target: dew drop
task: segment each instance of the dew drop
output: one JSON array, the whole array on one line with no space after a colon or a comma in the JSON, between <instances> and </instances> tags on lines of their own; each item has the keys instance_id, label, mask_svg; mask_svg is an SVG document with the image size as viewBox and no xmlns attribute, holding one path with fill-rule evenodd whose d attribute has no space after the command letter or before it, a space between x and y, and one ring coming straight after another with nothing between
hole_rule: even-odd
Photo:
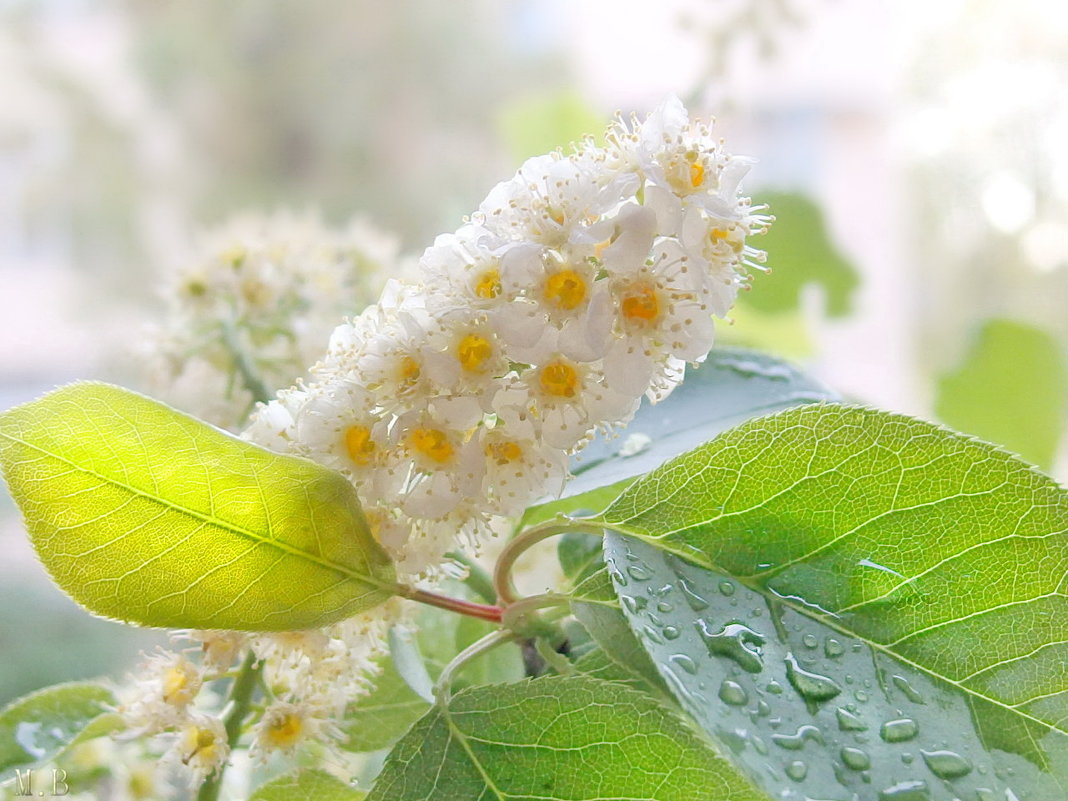
<instances>
[{"instance_id":1,"label":"dew drop","mask_svg":"<svg viewBox=\"0 0 1068 801\"><path fill-rule=\"evenodd\" d=\"M18 745L29 755L35 759L39 759L47 753L48 747L47 736L42 738L42 726L39 722L21 721L16 724L15 733L15 739Z\"/></svg>"},{"instance_id":2,"label":"dew drop","mask_svg":"<svg viewBox=\"0 0 1068 801\"><path fill-rule=\"evenodd\" d=\"M889 743L904 742L913 739L918 733L918 725L914 720L907 718L903 718L886 722L881 726L880 733L880 737L885 741Z\"/></svg>"},{"instance_id":3,"label":"dew drop","mask_svg":"<svg viewBox=\"0 0 1068 801\"><path fill-rule=\"evenodd\" d=\"M787 765L785 771L788 777L797 782L803 781L806 778L808 769L806 763L799 761L793 761Z\"/></svg>"},{"instance_id":4,"label":"dew drop","mask_svg":"<svg viewBox=\"0 0 1068 801\"><path fill-rule=\"evenodd\" d=\"M694 612L699 612L708 608L709 604L704 598L695 591L688 580L680 576L679 579L679 587L684 598L687 603Z\"/></svg>"},{"instance_id":5,"label":"dew drop","mask_svg":"<svg viewBox=\"0 0 1068 801\"><path fill-rule=\"evenodd\" d=\"M718 585L720 593L725 596L729 597L735 594L735 588L734 584L726 580L722 580Z\"/></svg>"},{"instance_id":6,"label":"dew drop","mask_svg":"<svg viewBox=\"0 0 1068 801\"><path fill-rule=\"evenodd\" d=\"M662 644L664 640L658 630L651 626L645 625L642 630L645 637L652 642L658 644Z\"/></svg>"},{"instance_id":7,"label":"dew drop","mask_svg":"<svg viewBox=\"0 0 1068 801\"><path fill-rule=\"evenodd\" d=\"M674 654L669 657L669 660L686 672L692 675L696 675L698 669L696 664L692 658L685 654Z\"/></svg>"},{"instance_id":8,"label":"dew drop","mask_svg":"<svg viewBox=\"0 0 1068 801\"><path fill-rule=\"evenodd\" d=\"M807 724L799 727L795 734L791 735L781 734L772 734L772 741L778 746L788 750L801 750L804 746L805 742L810 740L820 745L824 745L824 740L822 734L818 728L813 725Z\"/></svg>"},{"instance_id":9,"label":"dew drop","mask_svg":"<svg viewBox=\"0 0 1068 801\"><path fill-rule=\"evenodd\" d=\"M762 738L753 734L750 739L755 751L762 755L767 755L769 750L767 745Z\"/></svg>"},{"instance_id":10,"label":"dew drop","mask_svg":"<svg viewBox=\"0 0 1068 801\"><path fill-rule=\"evenodd\" d=\"M802 638L802 641L805 647L812 649L816 648L818 644L818 641L816 637L810 633L806 633Z\"/></svg>"},{"instance_id":11,"label":"dew drop","mask_svg":"<svg viewBox=\"0 0 1068 801\"><path fill-rule=\"evenodd\" d=\"M860 749L849 747L843 747L840 752L840 756L844 764L852 770L857 771L867 770L871 765L871 761L867 753Z\"/></svg>"},{"instance_id":12,"label":"dew drop","mask_svg":"<svg viewBox=\"0 0 1068 801\"><path fill-rule=\"evenodd\" d=\"M844 708L837 708L836 714L839 730L844 731L861 732L868 730L868 724L863 721L860 717Z\"/></svg>"},{"instance_id":13,"label":"dew drop","mask_svg":"<svg viewBox=\"0 0 1068 801\"><path fill-rule=\"evenodd\" d=\"M749 700L747 691L738 683L730 680L724 680L720 687L718 695L721 701L729 705L736 706L745 705Z\"/></svg>"},{"instance_id":14,"label":"dew drop","mask_svg":"<svg viewBox=\"0 0 1068 801\"><path fill-rule=\"evenodd\" d=\"M988 788L976 788L976 801L997 801L994 791Z\"/></svg>"},{"instance_id":15,"label":"dew drop","mask_svg":"<svg viewBox=\"0 0 1068 801\"><path fill-rule=\"evenodd\" d=\"M783 693L784 689L782 685L776 681L772 680L767 684L766 688L767 692L773 695L780 695Z\"/></svg>"},{"instance_id":16,"label":"dew drop","mask_svg":"<svg viewBox=\"0 0 1068 801\"><path fill-rule=\"evenodd\" d=\"M842 655L844 652L844 647L840 641L832 637L828 637L825 641L824 646L824 652L827 657L832 658Z\"/></svg>"},{"instance_id":17,"label":"dew drop","mask_svg":"<svg viewBox=\"0 0 1068 801\"><path fill-rule=\"evenodd\" d=\"M662 613L671 613L674 609L673 605L668 602L664 601L659 601L657 604L657 610Z\"/></svg>"},{"instance_id":18,"label":"dew drop","mask_svg":"<svg viewBox=\"0 0 1068 801\"><path fill-rule=\"evenodd\" d=\"M621 587L626 587L628 584L626 577L620 572L616 570L610 571L610 576L614 583Z\"/></svg>"},{"instance_id":19,"label":"dew drop","mask_svg":"<svg viewBox=\"0 0 1068 801\"><path fill-rule=\"evenodd\" d=\"M894 685L902 692L903 692L910 701L917 704L923 704L925 703L921 695L914 689L906 678L895 674L892 678Z\"/></svg>"},{"instance_id":20,"label":"dew drop","mask_svg":"<svg viewBox=\"0 0 1068 801\"><path fill-rule=\"evenodd\" d=\"M791 652L785 657L787 677L792 686L807 700L811 702L820 702L829 700L840 694L841 689L831 678L803 669Z\"/></svg>"},{"instance_id":21,"label":"dew drop","mask_svg":"<svg viewBox=\"0 0 1068 801\"><path fill-rule=\"evenodd\" d=\"M970 762L955 752L944 750L930 752L921 750L921 754L929 769L939 778L948 780L962 777L970 773L973 769Z\"/></svg>"},{"instance_id":22,"label":"dew drop","mask_svg":"<svg viewBox=\"0 0 1068 801\"><path fill-rule=\"evenodd\" d=\"M930 801L930 794L928 786L925 781L905 781L881 791L879 795L879 801Z\"/></svg>"},{"instance_id":23,"label":"dew drop","mask_svg":"<svg viewBox=\"0 0 1068 801\"><path fill-rule=\"evenodd\" d=\"M915 758L914 754L910 752L903 752L901 755L901 759L902 763L908 765L912 764Z\"/></svg>"},{"instance_id":24,"label":"dew drop","mask_svg":"<svg viewBox=\"0 0 1068 801\"><path fill-rule=\"evenodd\" d=\"M765 717L771 715L771 709L769 704L761 698L757 703L755 710L756 715L760 717Z\"/></svg>"},{"instance_id":25,"label":"dew drop","mask_svg":"<svg viewBox=\"0 0 1068 801\"><path fill-rule=\"evenodd\" d=\"M762 635L739 623L732 623L725 626L717 633L712 633L706 620L700 618L694 623L710 655L727 657L735 662L744 670L751 673L759 673L763 667L762 659L757 649L767 641Z\"/></svg>"},{"instance_id":26,"label":"dew drop","mask_svg":"<svg viewBox=\"0 0 1068 801\"><path fill-rule=\"evenodd\" d=\"M856 690L853 694L855 698L858 702L864 703L869 700L869 694L863 690Z\"/></svg>"},{"instance_id":27,"label":"dew drop","mask_svg":"<svg viewBox=\"0 0 1068 801\"><path fill-rule=\"evenodd\" d=\"M662 630L663 637L667 640L673 640L677 639L680 635L679 631L676 627L670 626L665 626Z\"/></svg>"},{"instance_id":28,"label":"dew drop","mask_svg":"<svg viewBox=\"0 0 1068 801\"><path fill-rule=\"evenodd\" d=\"M651 577L651 573L648 568L642 565L629 565L627 568L627 572L631 578L637 581L648 581Z\"/></svg>"}]
</instances>

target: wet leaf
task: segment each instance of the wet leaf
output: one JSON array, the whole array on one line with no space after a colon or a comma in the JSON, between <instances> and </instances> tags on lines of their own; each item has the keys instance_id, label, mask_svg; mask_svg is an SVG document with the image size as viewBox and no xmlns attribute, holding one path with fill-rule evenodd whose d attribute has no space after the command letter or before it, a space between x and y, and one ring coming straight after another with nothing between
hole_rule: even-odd
<instances>
[{"instance_id":1,"label":"wet leaf","mask_svg":"<svg viewBox=\"0 0 1068 801\"><path fill-rule=\"evenodd\" d=\"M1020 731L1013 736L1036 737L1048 753L1044 768L990 741L987 730L1000 726L996 707L978 703L955 687L804 614L721 573L697 567L641 541L610 534L606 538L607 558L617 583L630 624L676 698L723 750L773 797L886 800L879 793L895 787L911 788L912 798L933 801L1009 799L1059 798L1058 780L1067 781L1068 749L1047 733ZM628 568L640 566L641 581L629 577Z\"/></svg>"},{"instance_id":2,"label":"wet leaf","mask_svg":"<svg viewBox=\"0 0 1068 801\"><path fill-rule=\"evenodd\" d=\"M40 690L13 702L0 711L0 782L13 778L16 769L28 767L51 760L79 742L105 735L122 728L122 720L108 709L117 702L111 691L101 685L88 682L79 682L58 685Z\"/></svg>"},{"instance_id":3,"label":"wet leaf","mask_svg":"<svg viewBox=\"0 0 1068 801\"><path fill-rule=\"evenodd\" d=\"M821 623L829 633L855 638L874 653L922 673L936 686L949 685L974 716L976 736L985 747L1011 753L1035 766L1021 788L1030 794L1043 781L1061 780L1060 793L1068 790L1068 780L1043 778L1068 762L1068 616L1064 582L1068 572L1068 494L1047 477L1001 450L934 425L893 414L847 406L812 406L751 421L638 480L596 521L727 576L801 618ZM730 620L714 620L706 634L717 638L713 658L728 654L742 675L760 662L751 652L762 646L751 634L720 631ZM803 677L804 663L794 665L795 688L808 681L816 709L849 691L844 674L828 677L838 688ZM632 583L653 572L649 564L615 565L614 580ZM767 630L756 633L770 643Z\"/></svg>"},{"instance_id":4,"label":"wet leaf","mask_svg":"<svg viewBox=\"0 0 1068 801\"><path fill-rule=\"evenodd\" d=\"M393 567L369 532L354 489L341 475L303 459L275 454L242 441L143 396L106 384L83 383L66 386L40 399L0 414L0 463L12 495L24 515L33 544L54 581L75 600L97 615L151 626L251 630L289 630L326 625L381 603L392 595Z\"/></svg>"},{"instance_id":5,"label":"wet leaf","mask_svg":"<svg viewBox=\"0 0 1068 801\"><path fill-rule=\"evenodd\" d=\"M618 683L583 677L552 677L504 685L476 687L461 691L445 705L434 708L395 747L369 796L372 801L470 801L478 799L561 801L590 801L607 798L616 801L768 801L726 761L714 754L685 724L645 695Z\"/></svg>"}]
</instances>

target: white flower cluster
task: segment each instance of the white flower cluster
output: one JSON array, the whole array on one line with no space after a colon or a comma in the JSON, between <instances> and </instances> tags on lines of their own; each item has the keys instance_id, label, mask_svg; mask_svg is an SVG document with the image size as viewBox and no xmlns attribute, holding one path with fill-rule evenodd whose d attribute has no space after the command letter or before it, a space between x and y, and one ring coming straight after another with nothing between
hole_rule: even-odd
<instances>
[{"instance_id":1,"label":"white flower cluster","mask_svg":"<svg viewBox=\"0 0 1068 801\"><path fill-rule=\"evenodd\" d=\"M725 316L762 253L746 243L768 223L738 191L751 161L727 154L706 125L691 122L681 103L672 97L643 122L619 120L609 128L603 148L588 140L570 156L556 153L528 160L512 180L497 185L462 229L440 237L421 257L419 283L390 282L378 304L334 331L325 357L312 369L310 381L279 393L277 399L259 408L244 436L266 447L305 456L343 472L354 483L380 541L397 560L400 575L412 577L433 573L459 534L476 543L497 517L515 516L537 498L559 490L567 477L567 459L597 431L628 422L643 395L663 399L682 378L686 363L703 360L713 343L713 316Z\"/></svg>"},{"instance_id":2,"label":"white flower cluster","mask_svg":"<svg viewBox=\"0 0 1068 801\"><path fill-rule=\"evenodd\" d=\"M375 301L387 277L407 270L398 255L398 242L361 219L353 220L344 230L331 230L312 214L278 213L268 216L241 216L204 235L196 251L173 277L165 320L149 337L152 393L183 409L223 427L237 429L243 424L258 394L290 385L321 354L322 346L339 319Z\"/></svg>"}]
</instances>

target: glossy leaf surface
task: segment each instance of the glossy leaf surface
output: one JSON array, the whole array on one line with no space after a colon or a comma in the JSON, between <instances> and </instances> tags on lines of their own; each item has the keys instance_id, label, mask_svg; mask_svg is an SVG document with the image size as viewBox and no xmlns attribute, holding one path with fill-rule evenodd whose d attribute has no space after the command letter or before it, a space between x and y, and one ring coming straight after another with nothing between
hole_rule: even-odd
<instances>
[{"instance_id":1,"label":"glossy leaf surface","mask_svg":"<svg viewBox=\"0 0 1068 801\"><path fill-rule=\"evenodd\" d=\"M1050 770L1063 750L1068 716L1068 494L1047 477L1001 450L928 423L864 408L814 405L751 421L636 481L602 516L602 523L717 571L803 615L956 689L977 711L978 734L987 745L1018 754L1042 770ZM631 580L645 567L628 568Z\"/></svg>"},{"instance_id":2,"label":"glossy leaf surface","mask_svg":"<svg viewBox=\"0 0 1068 801\"><path fill-rule=\"evenodd\" d=\"M341 475L303 459L275 454L242 441L143 396L106 384L74 384L0 415L0 462L11 493L22 511L35 548L55 582L90 611L106 617L153 626L253 630L290 630L325 625L375 605L390 597L393 567L367 529L354 489Z\"/></svg>"},{"instance_id":3,"label":"glossy leaf surface","mask_svg":"<svg viewBox=\"0 0 1068 801\"><path fill-rule=\"evenodd\" d=\"M611 534L606 537L606 553L628 620L679 702L714 740L775 798L884 800L884 793L898 787L902 797L932 801L1057 798L1062 792L1058 782L1068 781L1068 737L1010 726L1004 733L1024 738L1009 751L988 734L1005 723L997 708L962 691L787 606L774 596L762 594L723 574L695 566L641 541Z\"/></svg>"}]
</instances>

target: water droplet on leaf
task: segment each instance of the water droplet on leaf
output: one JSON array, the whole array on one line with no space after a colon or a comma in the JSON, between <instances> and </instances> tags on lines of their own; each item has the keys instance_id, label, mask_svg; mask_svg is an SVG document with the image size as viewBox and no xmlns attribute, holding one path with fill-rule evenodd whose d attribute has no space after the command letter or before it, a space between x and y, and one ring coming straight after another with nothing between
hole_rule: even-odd
<instances>
[{"instance_id":1,"label":"water droplet on leaf","mask_svg":"<svg viewBox=\"0 0 1068 801\"><path fill-rule=\"evenodd\" d=\"M972 765L960 755L948 750L942 750L930 752L921 750L921 754L929 769L940 778L949 780L963 777L972 771Z\"/></svg>"},{"instance_id":2,"label":"water droplet on leaf","mask_svg":"<svg viewBox=\"0 0 1068 801\"><path fill-rule=\"evenodd\" d=\"M803 781L807 775L807 766L804 762L798 761L793 761L786 767L785 771L788 777L797 782Z\"/></svg>"},{"instance_id":3,"label":"water droplet on leaf","mask_svg":"<svg viewBox=\"0 0 1068 801\"><path fill-rule=\"evenodd\" d=\"M885 722L880 729L880 737L885 741L889 743L903 742L913 739L918 733L918 725L914 720L907 718L903 718Z\"/></svg>"},{"instance_id":4,"label":"water droplet on leaf","mask_svg":"<svg viewBox=\"0 0 1068 801\"><path fill-rule=\"evenodd\" d=\"M712 633L706 620L700 618L694 623L710 655L727 657L735 662L745 671L756 674L762 670L763 664L758 648L767 641L762 635L739 623L730 623L717 633Z\"/></svg>"},{"instance_id":5,"label":"water droplet on leaf","mask_svg":"<svg viewBox=\"0 0 1068 801\"><path fill-rule=\"evenodd\" d=\"M840 756L844 764L852 770L857 771L867 770L871 765L871 761L867 753L860 749L851 747L845 747L841 749Z\"/></svg>"},{"instance_id":6,"label":"water droplet on leaf","mask_svg":"<svg viewBox=\"0 0 1068 801\"><path fill-rule=\"evenodd\" d=\"M801 696L810 702L821 702L829 700L840 694L841 689L831 678L806 670L800 666L792 653L788 653L785 659L787 676L788 680Z\"/></svg>"},{"instance_id":7,"label":"water droplet on leaf","mask_svg":"<svg viewBox=\"0 0 1068 801\"><path fill-rule=\"evenodd\" d=\"M728 705L737 706L745 705L748 701L748 695L744 688L736 682L729 680L724 680L720 687L718 695L721 700Z\"/></svg>"}]
</instances>

